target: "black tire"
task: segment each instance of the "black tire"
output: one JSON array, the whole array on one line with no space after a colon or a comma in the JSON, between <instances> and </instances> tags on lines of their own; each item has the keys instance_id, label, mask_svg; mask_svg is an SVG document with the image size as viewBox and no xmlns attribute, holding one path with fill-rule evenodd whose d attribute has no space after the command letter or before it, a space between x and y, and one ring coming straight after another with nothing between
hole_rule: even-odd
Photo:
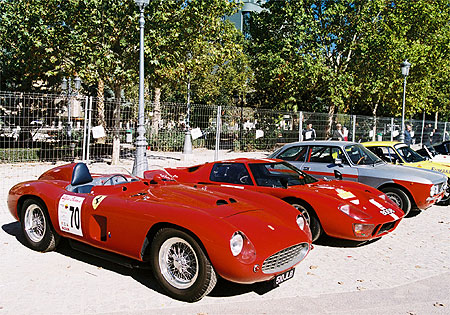
<instances>
[{"instance_id":1,"label":"black tire","mask_svg":"<svg viewBox=\"0 0 450 315\"><path fill-rule=\"evenodd\" d=\"M317 216L310 206L304 203L297 200L293 200L289 202L289 203L298 210L300 211L305 218L310 228L312 236L312 240L313 242L317 240L321 235L323 231L319 220Z\"/></svg>"},{"instance_id":2,"label":"black tire","mask_svg":"<svg viewBox=\"0 0 450 315\"><path fill-rule=\"evenodd\" d=\"M157 232L151 245L151 259L152 269L155 277L168 295L176 299L189 302L194 302L199 300L212 291L217 281L217 277L213 267L204 252L195 239L185 232L171 228L163 228ZM173 258L178 258L182 261L177 261ZM172 250L177 249L176 253Z\"/></svg>"},{"instance_id":3,"label":"black tire","mask_svg":"<svg viewBox=\"0 0 450 315\"><path fill-rule=\"evenodd\" d=\"M44 252L53 251L59 243L60 237L54 230L48 215L47 209L45 205L42 201L35 199L27 199L23 204L21 211L21 223L22 231L25 237L25 239L29 247L37 251Z\"/></svg>"},{"instance_id":4,"label":"black tire","mask_svg":"<svg viewBox=\"0 0 450 315\"><path fill-rule=\"evenodd\" d=\"M386 187L381 189L381 191L387 195L390 199L400 207L405 214L405 217L411 210L412 205L408 196L405 192L398 188L392 187Z\"/></svg>"}]
</instances>

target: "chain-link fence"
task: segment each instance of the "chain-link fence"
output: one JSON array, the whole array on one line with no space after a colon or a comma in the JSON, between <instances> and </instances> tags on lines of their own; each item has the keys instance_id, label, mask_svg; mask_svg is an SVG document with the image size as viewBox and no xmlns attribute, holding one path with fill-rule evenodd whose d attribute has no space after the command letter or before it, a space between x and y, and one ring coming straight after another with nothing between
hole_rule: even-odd
<instances>
[{"instance_id":1,"label":"chain-link fence","mask_svg":"<svg viewBox=\"0 0 450 315\"><path fill-rule=\"evenodd\" d=\"M0 92L0 163L13 163L30 161L68 161L77 159L97 161L110 158L115 154L120 158L133 157L136 138L137 101L107 100L76 95L37 94L23 93ZM340 114L330 116L326 113L292 112L231 106L221 107L211 105L191 104L187 118L187 104L171 103L157 104L146 101L145 118L146 137L150 149L154 151L182 152L187 125L191 129L193 148L199 148L244 151L266 150L271 151L286 143L302 140L302 132L309 123L315 130L317 139L330 139L339 123L342 127L341 132L344 139L357 141L380 140L398 140L401 132L401 119L397 118L372 117ZM448 139L448 130L450 126L445 122L438 122L418 120L409 120L405 122L412 125L413 143L434 144Z\"/></svg>"}]
</instances>

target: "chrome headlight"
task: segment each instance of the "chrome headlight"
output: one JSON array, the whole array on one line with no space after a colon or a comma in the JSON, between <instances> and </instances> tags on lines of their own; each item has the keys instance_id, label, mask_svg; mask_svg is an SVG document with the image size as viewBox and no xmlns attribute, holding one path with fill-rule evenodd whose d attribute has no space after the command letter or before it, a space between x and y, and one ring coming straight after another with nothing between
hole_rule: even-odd
<instances>
[{"instance_id":1,"label":"chrome headlight","mask_svg":"<svg viewBox=\"0 0 450 315\"><path fill-rule=\"evenodd\" d=\"M297 224L301 230L304 230L304 228L306 225L306 221L304 217L302 216L304 215L299 214L298 216L297 214L296 221Z\"/></svg>"},{"instance_id":2,"label":"chrome headlight","mask_svg":"<svg viewBox=\"0 0 450 315\"><path fill-rule=\"evenodd\" d=\"M231 238L230 241L230 248L233 255L234 256L236 256L240 254L242 250L244 244L244 240L243 237L240 232L235 232Z\"/></svg>"}]
</instances>

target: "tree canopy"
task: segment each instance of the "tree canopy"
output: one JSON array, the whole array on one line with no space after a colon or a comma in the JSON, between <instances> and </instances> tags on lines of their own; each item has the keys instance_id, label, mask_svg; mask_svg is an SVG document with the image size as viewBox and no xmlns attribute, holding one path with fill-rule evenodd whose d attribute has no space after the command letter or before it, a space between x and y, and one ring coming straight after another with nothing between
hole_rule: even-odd
<instances>
[{"instance_id":1,"label":"tree canopy","mask_svg":"<svg viewBox=\"0 0 450 315\"><path fill-rule=\"evenodd\" d=\"M407 81L407 115L431 114L439 110L441 117L448 118L450 105L450 6L449 0L393 0L326 0L266 1L261 12L252 14L248 36L244 37L226 18L236 12L241 6L240 2L227 0L151 0L145 11L145 69L148 92L152 98L181 102L186 101L186 84L190 81L192 101L201 103L234 104L237 95L245 105L267 108L324 112L375 115L401 115L403 80L400 70L400 63L407 58L412 65ZM59 91L62 77L78 75L82 78L85 94L104 96L104 86L118 97L124 92L129 98L137 95L139 44L139 11L134 1L102 0L0 0L0 90L36 91L41 90Z\"/></svg>"}]
</instances>

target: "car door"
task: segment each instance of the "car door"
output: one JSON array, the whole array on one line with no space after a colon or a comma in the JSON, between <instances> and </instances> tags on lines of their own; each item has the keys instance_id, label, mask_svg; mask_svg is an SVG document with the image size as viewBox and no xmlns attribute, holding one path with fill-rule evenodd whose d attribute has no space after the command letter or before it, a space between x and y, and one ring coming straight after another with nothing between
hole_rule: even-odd
<instances>
[{"instance_id":1,"label":"car door","mask_svg":"<svg viewBox=\"0 0 450 315\"><path fill-rule=\"evenodd\" d=\"M344 154L340 147L329 145L311 145L309 148L306 160L301 169L307 173L317 178L321 179L326 178L335 178L335 171L340 172L344 180L358 181L358 169L352 166Z\"/></svg>"}]
</instances>

